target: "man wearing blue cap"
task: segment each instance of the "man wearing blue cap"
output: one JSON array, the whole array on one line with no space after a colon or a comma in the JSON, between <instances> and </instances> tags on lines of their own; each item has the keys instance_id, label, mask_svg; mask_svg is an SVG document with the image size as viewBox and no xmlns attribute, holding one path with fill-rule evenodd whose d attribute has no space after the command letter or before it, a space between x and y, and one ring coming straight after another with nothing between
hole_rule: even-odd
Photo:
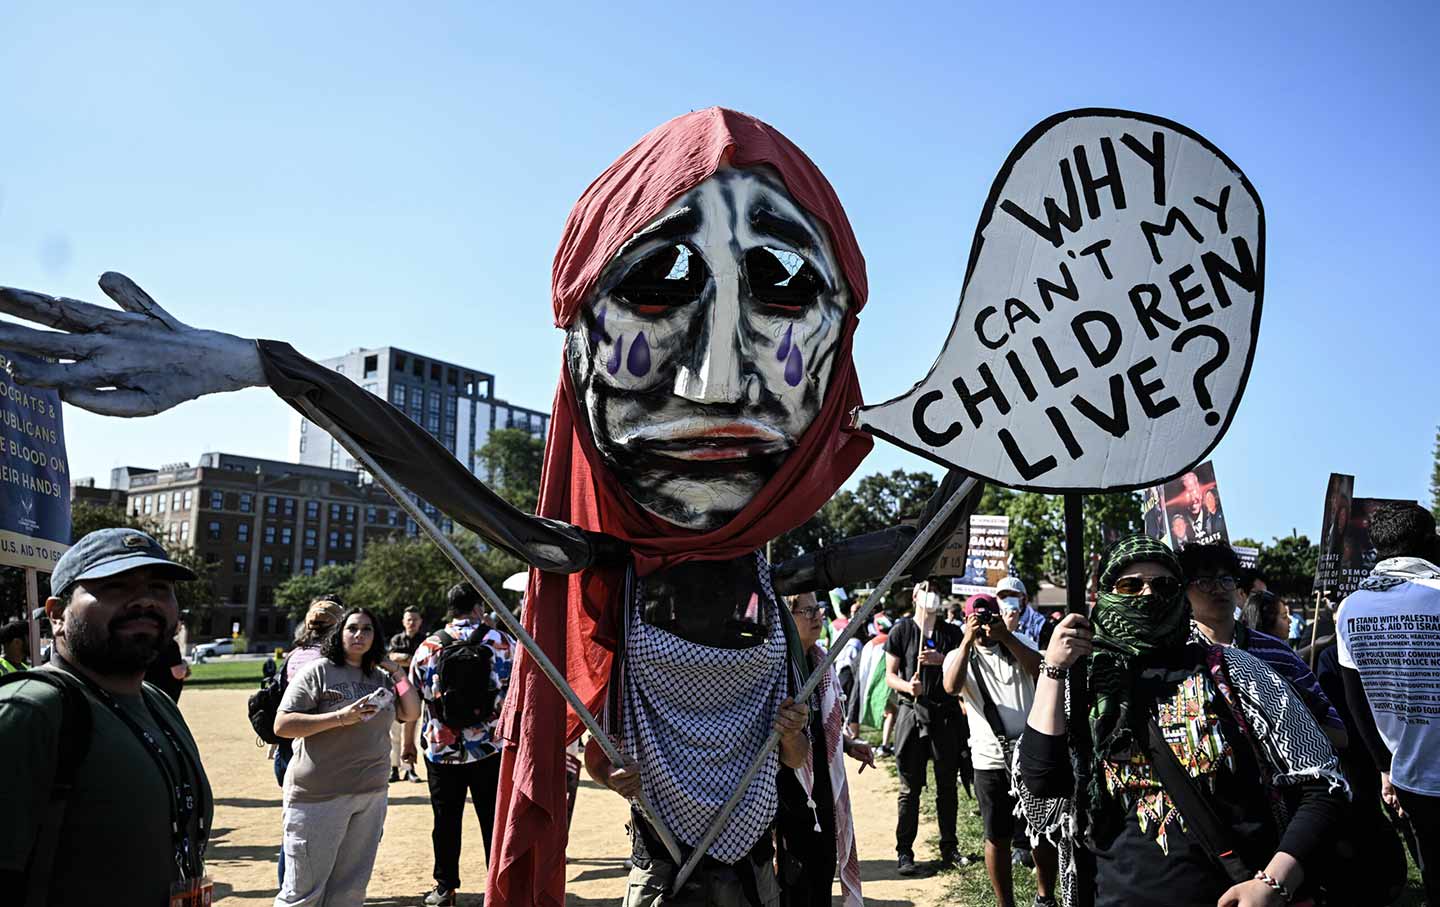
<instances>
[{"instance_id":1,"label":"man wearing blue cap","mask_svg":"<svg viewBox=\"0 0 1440 907\"><path fill-rule=\"evenodd\" d=\"M139 907L201 903L206 894L203 861L214 803L195 743L177 708L164 694L142 682L147 667L174 634L179 618L173 583L196 578L189 569L171 560L159 543L138 529L105 529L86 535L56 563L46 607L55 638L52 662L36 670L8 676L0 692L0 777L6 778L6 821L0 824L0 890L20 894L19 904L73 905L99 903Z\"/></svg>"}]
</instances>

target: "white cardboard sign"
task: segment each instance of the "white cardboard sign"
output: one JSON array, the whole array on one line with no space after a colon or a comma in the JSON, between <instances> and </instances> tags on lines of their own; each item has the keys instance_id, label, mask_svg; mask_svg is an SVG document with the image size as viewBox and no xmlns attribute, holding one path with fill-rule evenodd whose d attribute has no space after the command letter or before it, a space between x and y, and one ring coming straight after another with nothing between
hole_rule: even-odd
<instances>
[{"instance_id":1,"label":"white cardboard sign","mask_svg":"<svg viewBox=\"0 0 1440 907\"><path fill-rule=\"evenodd\" d=\"M964 289L950 335L927 377L895 400L858 410L858 426L924 456L1006 486L1057 493L1131 489L1165 482L1202 460L1228 429L1249 375L1260 323L1264 268L1264 222L1260 198L1239 168L1207 140L1184 126L1154 116L1117 110L1087 109L1058 114L1037 125L1016 146L992 186L973 241Z\"/></svg>"}]
</instances>

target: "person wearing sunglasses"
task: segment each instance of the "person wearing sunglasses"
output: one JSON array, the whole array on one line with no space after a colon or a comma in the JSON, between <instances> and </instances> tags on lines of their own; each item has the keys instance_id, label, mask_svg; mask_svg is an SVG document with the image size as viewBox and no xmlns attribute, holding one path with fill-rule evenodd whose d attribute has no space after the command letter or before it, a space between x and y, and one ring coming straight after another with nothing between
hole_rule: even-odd
<instances>
[{"instance_id":1,"label":"person wearing sunglasses","mask_svg":"<svg viewBox=\"0 0 1440 907\"><path fill-rule=\"evenodd\" d=\"M1261 660L1290 685L1331 741L1337 752L1348 746L1348 735L1343 721L1311 670L1284 640L1267 634L1236 619L1236 606L1242 603L1238 577L1241 572L1238 556L1227 544L1187 545L1178 556L1186 579L1186 597L1192 613L1195 631L1201 635L1198 641L1244 649Z\"/></svg>"},{"instance_id":2,"label":"person wearing sunglasses","mask_svg":"<svg viewBox=\"0 0 1440 907\"><path fill-rule=\"evenodd\" d=\"M1032 708L1020 746L1020 799L1031 828L1058 845L1065 903L1073 903L1083 884L1097 907L1281 907L1299 891L1337 829L1348 786L1334 753L1293 690L1262 662L1240 648L1199 643L1191 635L1191 612L1180 562L1166 545L1147 536L1132 536L1115 543L1101 559L1097 600L1089 618L1070 613L1058 625L1046 650ZM1083 764L1089 779L1077 789L1068 733L1072 719L1087 721L1093 745ZM1089 714L1069 715L1064 680L1082 658L1087 664ZM1180 815L1179 801L1206 807Z\"/></svg>"},{"instance_id":3,"label":"person wearing sunglasses","mask_svg":"<svg viewBox=\"0 0 1440 907\"><path fill-rule=\"evenodd\" d=\"M777 785L779 804L776 823L776 857L784 903L797 906L830 907L833 881L840 879L844 907L864 907L860 870L844 757L848 756L873 769L874 757L868 744L845 734L845 706L838 675L832 665L814 693L820 708L810 711L810 735L815 742L804 765L794 769L781 767ZM808 591L787 599L809 670L813 671L826 655L819 644L823 628L824 609Z\"/></svg>"}]
</instances>

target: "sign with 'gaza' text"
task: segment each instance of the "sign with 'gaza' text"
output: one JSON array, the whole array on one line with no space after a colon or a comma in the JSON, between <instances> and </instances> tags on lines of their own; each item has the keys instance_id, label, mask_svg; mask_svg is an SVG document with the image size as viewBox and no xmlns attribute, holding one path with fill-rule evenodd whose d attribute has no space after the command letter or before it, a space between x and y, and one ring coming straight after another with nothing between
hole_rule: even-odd
<instances>
[{"instance_id":1,"label":"sign with 'gaza' text","mask_svg":"<svg viewBox=\"0 0 1440 907\"><path fill-rule=\"evenodd\" d=\"M1201 461L1227 430L1247 382L1258 333L1264 274L1264 227L1261 200L1241 170L1207 140L1182 125L1148 115L1114 110L1082 110L1056 115L1033 128L1014 150L993 185L977 229L958 312L936 364L919 384L893 401L859 410L858 426L929 458L1011 487L1050 492L1122 490L1161 484Z\"/></svg>"}]
</instances>

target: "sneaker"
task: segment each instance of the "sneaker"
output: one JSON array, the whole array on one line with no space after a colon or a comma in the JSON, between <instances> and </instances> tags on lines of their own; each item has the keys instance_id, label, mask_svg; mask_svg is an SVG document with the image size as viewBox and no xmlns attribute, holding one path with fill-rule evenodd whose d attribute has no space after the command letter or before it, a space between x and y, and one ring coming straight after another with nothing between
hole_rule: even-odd
<instances>
[{"instance_id":1,"label":"sneaker","mask_svg":"<svg viewBox=\"0 0 1440 907\"><path fill-rule=\"evenodd\" d=\"M1042 896L1037 894L1034 899L1033 903L1033 907L1058 907L1057 901L1054 897Z\"/></svg>"},{"instance_id":2,"label":"sneaker","mask_svg":"<svg viewBox=\"0 0 1440 907\"><path fill-rule=\"evenodd\" d=\"M952 867L958 865L962 865L962 858L957 847L947 847L940 850L940 862L943 867Z\"/></svg>"},{"instance_id":3,"label":"sneaker","mask_svg":"<svg viewBox=\"0 0 1440 907\"><path fill-rule=\"evenodd\" d=\"M897 866L897 873L902 876L911 877L919 874L920 870L916 863L912 854L906 853L902 853L898 855Z\"/></svg>"},{"instance_id":4,"label":"sneaker","mask_svg":"<svg viewBox=\"0 0 1440 907\"><path fill-rule=\"evenodd\" d=\"M401 780L418 783L423 781L414 768L408 768L401 779Z\"/></svg>"},{"instance_id":5,"label":"sneaker","mask_svg":"<svg viewBox=\"0 0 1440 907\"><path fill-rule=\"evenodd\" d=\"M1029 868L1034 868L1035 864L1032 850L1028 849L1014 848L1012 851L1012 864L1019 865Z\"/></svg>"},{"instance_id":6,"label":"sneaker","mask_svg":"<svg viewBox=\"0 0 1440 907\"><path fill-rule=\"evenodd\" d=\"M428 907L456 907L457 901L457 891L453 889L447 889L438 885L427 894L422 903Z\"/></svg>"},{"instance_id":7,"label":"sneaker","mask_svg":"<svg viewBox=\"0 0 1440 907\"><path fill-rule=\"evenodd\" d=\"M890 758L894 756L894 747L890 744L884 744L879 749L879 756L886 758Z\"/></svg>"},{"instance_id":8,"label":"sneaker","mask_svg":"<svg viewBox=\"0 0 1440 907\"><path fill-rule=\"evenodd\" d=\"M401 780L398 768L392 767L389 777L389 782L394 783Z\"/></svg>"}]
</instances>

